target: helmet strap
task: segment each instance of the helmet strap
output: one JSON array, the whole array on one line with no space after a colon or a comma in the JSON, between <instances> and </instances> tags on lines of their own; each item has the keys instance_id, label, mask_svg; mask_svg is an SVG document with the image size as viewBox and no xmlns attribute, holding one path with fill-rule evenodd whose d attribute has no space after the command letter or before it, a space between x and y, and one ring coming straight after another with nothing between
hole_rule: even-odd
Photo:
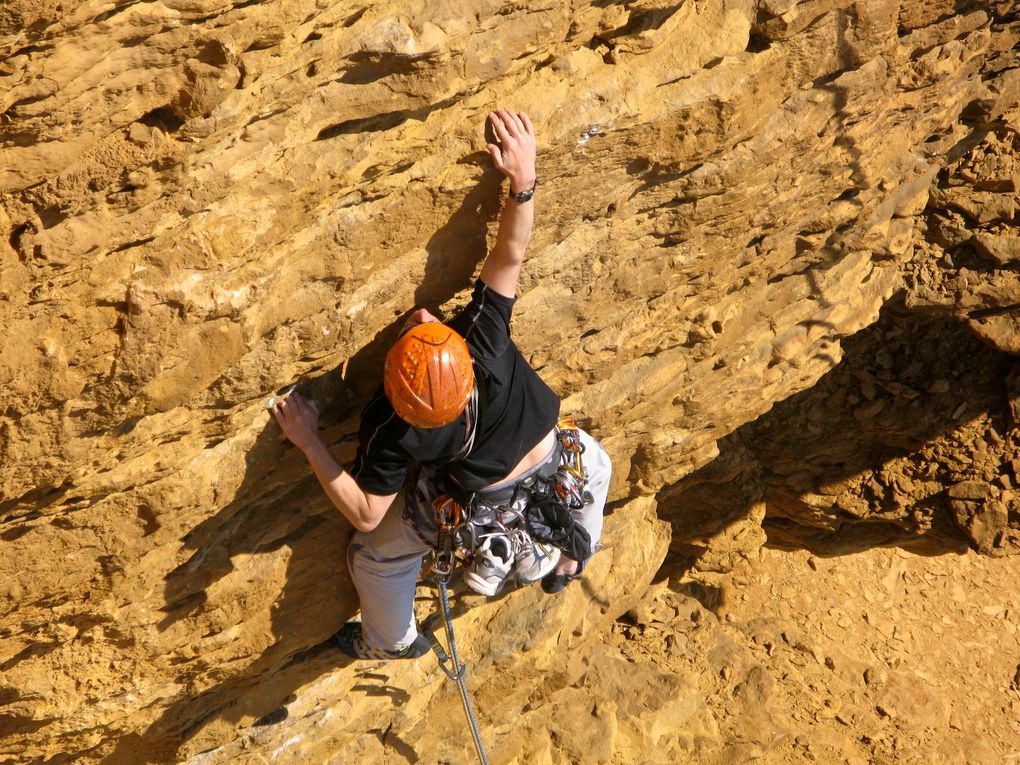
<instances>
[{"instance_id":1,"label":"helmet strap","mask_svg":"<svg viewBox=\"0 0 1020 765\"><path fill-rule=\"evenodd\" d=\"M462 460L467 457L473 447L475 438L477 432L478 396L478 386L476 381L472 388L471 395L465 413L465 437L463 446L455 458L456 461Z\"/></svg>"}]
</instances>

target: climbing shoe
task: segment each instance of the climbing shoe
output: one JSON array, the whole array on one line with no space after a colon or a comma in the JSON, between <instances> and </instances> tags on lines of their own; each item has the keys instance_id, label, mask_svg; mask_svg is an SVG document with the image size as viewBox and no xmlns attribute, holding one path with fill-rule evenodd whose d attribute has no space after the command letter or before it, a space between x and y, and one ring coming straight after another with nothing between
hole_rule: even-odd
<instances>
[{"instance_id":1,"label":"climbing shoe","mask_svg":"<svg viewBox=\"0 0 1020 765\"><path fill-rule=\"evenodd\" d=\"M519 532L523 538L520 551L515 556L513 572L518 581L524 584L529 584L542 579L554 569L560 558L560 550L552 545L532 541L524 532Z\"/></svg>"},{"instance_id":2,"label":"climbing shoe","mask_svg":"<svg viewBox=\"0 0 1020 765\"><path fill-rule=\"evenodd\" d=\"M542 588L545 593L550 594L555 594L563 590L573 581L580 578L587 561L583 563L579 563L577 569L573 574L559 573L555 572L549 573L542 578Z\"/></svg>"},{"instance_id":3,"label":"climbing shoe","mask_svg":"<svg viewBox=\"0 0 1020 765\"><path fill-rule=\"evenodd\" d=\"M499 592L509 579L514 579L523 584L530 584L543 578L555 567L559 559L560 551L551 545L534 542L523 529L490 531L482 535L482 542L476 547L473 559L465 571L464 578L469 587L483 595L492 596Z\"/></svg>"},{"instance_id":4,"label":"climbing shoe","mask_svg":"<svg viewBox=\"0 0 1020 765\"><path fill-rule=\"evenodd\" d=\"M363 638L361 622L347 622L333 637L334 641L341 650L355 659L382 660L416 659L429 652L430 648L428 641L419 634L412 643L400 650L394 650L378 649L370 647Z\"/></svg>"},{"instance_id":5,"label":"climbing shoe","mask_svg":"<svg viewBox=\"0 0 1020 765\"><path fill-rule=\"evenodd\" d=\"M474 552L473 558L464 573L464 579L470 588L479 593L488 596L493 596L501 589L511 572L515 556L512 541L512 534L499 531L494 531L486 534Z\"/></svg>"}]
</instances>

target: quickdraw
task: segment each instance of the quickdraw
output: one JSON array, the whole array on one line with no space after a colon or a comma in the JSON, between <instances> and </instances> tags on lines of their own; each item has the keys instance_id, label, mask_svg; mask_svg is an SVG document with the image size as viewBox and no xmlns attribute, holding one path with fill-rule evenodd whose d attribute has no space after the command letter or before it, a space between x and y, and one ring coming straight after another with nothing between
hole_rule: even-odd
<instances>
[{"instance_id":1,"label":"quickdraw","mask_svg":"<svg viewBox=\"0 0 1020 765\"><path fill-rule=\"evenodd\" d=\"M558 498L570 509L579 509L592 500L592 494L586 489L587 477L582 458L584 446L580 439L580 430L570 417L562 417L557 424L559 442L561 446L561 464L553 478L553 488Z\"/></svg>"},{"instance_id":2,"label":"quickdraw","mask_svg":"<svg viewBox=\"0 0 1020 765\"><path fill-rule=\"evenodd\" d=\"M455 555L457 530L461 523L462 508L449 494L443 494L433 499L432 506L436 513L437 525L437 540L433 550L432 557L429 567L429 574L439 582L446 584L452 574L456 562Z\"/></svg>"}]
</instances>

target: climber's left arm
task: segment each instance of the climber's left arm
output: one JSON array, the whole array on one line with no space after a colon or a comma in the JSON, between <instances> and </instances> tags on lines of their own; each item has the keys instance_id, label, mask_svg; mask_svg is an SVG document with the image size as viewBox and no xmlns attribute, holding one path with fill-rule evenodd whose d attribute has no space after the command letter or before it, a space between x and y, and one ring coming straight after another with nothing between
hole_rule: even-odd
<instances>
[{"instance_id":1,"label":"climber's left arm","mask_svg":"<svg viewBox=\"0 0 1020 765\"><path fill-rule=\"evenodd\" d=\"M480 278L492 290L507 297L514 297L526 251L532 233L534 217L534 201L518 202L511 196L505 202L496 241L483 266ZM500 108L487 116L499 141L486 145L496 167L509 178L511 194L517 194L533 189L536 182L536 140L533 126L527 114Z\"/></svg>"}]
</instances>

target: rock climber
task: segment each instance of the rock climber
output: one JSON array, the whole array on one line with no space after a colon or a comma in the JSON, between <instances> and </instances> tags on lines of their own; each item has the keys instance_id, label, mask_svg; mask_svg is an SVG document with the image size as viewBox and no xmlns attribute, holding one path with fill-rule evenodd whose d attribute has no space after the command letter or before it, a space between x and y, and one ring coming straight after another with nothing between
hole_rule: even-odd
<instances>
[{"instance_id":1,"label":"rock climber","mask_svg":"<svg viewBox=\"0 0 1020 765\"><path fill-rule=\"evenodd\" d=\"M496 168L509 178L509 192L493 248L485 260L468 305L445 324L423 307L411 313L387 358L382 387L362 412L357 456L350 472L337 463L319 434L317 404L295 392L270 407L287 438L303 451L328 497L356 529L348 550L348 566L360 598L361 622L349 622L333 637L343 650L357 659L416 659L428 650L428 642L418 634L413 605L419 570L436 539L437 520L432 502L444 491L469 509L472 554L463 578L475 591L492 596L511 580L525 584L541 580L544 591L555 594L576 578L599 543L611 470L610 460L601 445L583 430L558 428L560 400L526 361L510 337L510 322L523 261L533 227L536 183L536 140L533 124L524 112L500 108L488 115L494 141L486 145ZM555 494L547 489L555 476L570 478L560 465L572 432L582 480L570 489L576 499L564 514L538 514L553 533L539 542L521 521Z\"/></svg>"}]
</instances>

